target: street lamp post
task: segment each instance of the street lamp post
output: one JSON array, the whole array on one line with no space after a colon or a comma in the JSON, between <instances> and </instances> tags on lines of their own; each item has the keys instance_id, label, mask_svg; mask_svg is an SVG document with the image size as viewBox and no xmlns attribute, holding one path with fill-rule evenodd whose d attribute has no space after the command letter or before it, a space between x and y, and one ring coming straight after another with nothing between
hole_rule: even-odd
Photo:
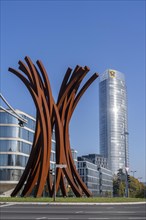
<instances>
[{"instance_id":1,"label":"street lamp post","mask_svg":"<svg viewBox=\"0 0 146 220\"><path fill-rule=\"evenodd\" d=\"M53 200L55 203L56 197L56 162L54 165L54 195Z\"/></svg>"},{"instance_id":2,"label":"street lamp post","mask_svg":"<svg viewBox=\"0 0 146 220\"><path fill-rule=\"evenodd\" d=\"M129 133L125 131L124 132L125 146L125 175L126 173L125 178L125 196L127 197L130 195L128 195L129 193L128 190L129 192L128 187L128 172L129 168L127 162L127 142L126 135L130 134Z\"/></svg>"},{"instance_id":3,"label":"street lamp post","mask_svg":"<svg viewBox=\"0 0 146 220\"><path fill-rule=\"evenodd\" d=\"M55 202L56 200L56 169L58 168L62 168L60 169L65 168L68 166L65 164L55 164L54 169L54 197L53 201Z\"/></svg>"},{"instance_id":4,"label":"street lamp post","mask_svg":"<svg viewBox=\"0 0 146 220\"><path fill-rule=\"evenodd\" d=\"M129 194L128 190L129 192L128 187L128 167L125 167L125 171L126 175L125 182L126 187L124 188L126 188L125 191L125 196L128 197L129 195Z\"/></svg>"}]
</instances>

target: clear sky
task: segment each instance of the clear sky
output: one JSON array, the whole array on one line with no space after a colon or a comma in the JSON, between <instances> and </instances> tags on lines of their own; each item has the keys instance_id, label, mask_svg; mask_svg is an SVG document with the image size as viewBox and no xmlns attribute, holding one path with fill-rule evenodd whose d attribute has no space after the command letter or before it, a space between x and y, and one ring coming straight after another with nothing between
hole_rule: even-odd
<instances>
[{"instance_id":1,"label":"clear sky","mask_svg":"<svg viewBox=\"0 0 146 220\"><path fill-rule=\"evenodd\" d=\"M97 71L100 74L109 68L115 69L125 74L128 93L128 110L129 132L129 140L130 170L136 170L135 177L142 177L145 182L146 149L145 142L145 126L146 122L145 117L145 75L146 71L145 64L145 41L146 37L145 22L146 18L145 11L145 1L141 0L101 1L60 1L45 1L41 0L36 1L32 0L28 1L1 0L1 92L14 108L22 110L32 115L35 115L35 108L31 98L27 90L21 81L15 76L8 71L8 67L18 68L18 61L23 59L27 54L35 63L38 58L42 61L47 70L51 84L54 97L56 99L61 82L67 68L70 67L74 69L77 64L90 67L90 71L87 75L86 79ZM99 86L99 79L97 79L88 89L80 101L73 115L70 126L70 138L72 147L78 151L78 155L93 153L99 153L99 110L98 106Z\"/></svg>"}]
</instances>

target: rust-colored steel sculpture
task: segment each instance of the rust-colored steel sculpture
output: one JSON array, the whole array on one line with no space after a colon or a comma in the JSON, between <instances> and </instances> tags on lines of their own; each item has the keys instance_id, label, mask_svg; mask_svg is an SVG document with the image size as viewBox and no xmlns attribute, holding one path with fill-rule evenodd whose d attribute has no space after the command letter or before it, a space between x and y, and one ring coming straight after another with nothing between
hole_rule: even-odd
<instances>
[{"instance_id":1,"label":"rust-colored steel sculpture","mask_svg":"<svg viewBox=\"0 0 146 220\"><path fill-rule=\"evenodd\" d=\"M60 188L63 196L67 196L67 191L64 178L65 176L74 193L77 197L81 197L84 193L88 197L92 195L76 170L72 156L69 137L69 123L73 113L80 99L86 90L90 85L98 76L96 73L84 84L80 90L79 89L81 82L89 71L88 67L83 67L77 66L72 73L72 69L68 68L63 80L59 93L57 102L56 104L53 98L51 88L47 73L41 61L37 61L35 66L29 57L25 57L25 63L19 60L19 68L21 72L9 67L9 71L13 73L21 79L29 91L35 104L37 112L36 115L36 129L32 148L28 162L19 182L10 196L16 196L22 188L21 196L29 196L35 188L34 197L41 197L45 186L47 184L50 197L52 197L54 193L54 185L50 171L50 161L52 142L52 135L53 129L55 129L56 143L56 164L66 164L68 167L61 169L57 169L56 176L56 193Z\"/></svg>"}]
</instances>

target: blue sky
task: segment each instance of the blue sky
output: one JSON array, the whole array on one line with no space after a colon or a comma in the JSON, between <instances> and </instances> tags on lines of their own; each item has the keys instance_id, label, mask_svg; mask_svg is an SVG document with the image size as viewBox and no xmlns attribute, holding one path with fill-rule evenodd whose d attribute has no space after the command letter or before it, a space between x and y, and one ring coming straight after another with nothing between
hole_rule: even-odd
<instances>
[{"instance_id":1,"label":"blue sky","mask_svg":"<svg viewBox=\"0 0 146 220\"><path fill-rule=\"evenodd\" d=\"M146 70L145 65L145 40L146 36L145 23L146 18L145 13L145 1L141 0L129 1L71 1L13 1L15 0L7 1L1 0L1 92L14 108L22 110L32 115L35 115L35 108L31 98L27 90L21 81L15 76L8 72L8 67L18 68L18 61L23 59L27 54L35 63L38 58L42 61L47 70L51 84L54 97L56 99L62 79L68 67L74 68L77 65L90 67L90 71L87 75L86 79L96 72L100 74L109 68L113 68L125 74L128 93L128 106L129 138L130 170L137 170L135 177L143 177L143 182L146 178L145 171L146 160L145 139L145 74ZM97 79L85 93L77 107L72 118L70 126L70 138L72 147L78 150L78 155L93 153L99 153L99 134L98 89L99 79Z\"/></svg>"}]
</instances>

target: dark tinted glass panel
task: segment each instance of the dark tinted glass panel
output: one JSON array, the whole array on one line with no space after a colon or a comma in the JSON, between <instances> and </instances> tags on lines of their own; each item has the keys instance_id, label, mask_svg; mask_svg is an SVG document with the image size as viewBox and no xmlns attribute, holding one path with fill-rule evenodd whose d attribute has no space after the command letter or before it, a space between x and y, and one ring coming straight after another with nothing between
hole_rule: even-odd
<instances>
[{"instance_id":1,"label":"dark tinted glass panel","mask_svg":"<svg viewBox=\"0 0 146 220\"><path fill-rule=\"evenodd\" d=\"M0 126L0 137L15 137L15 138L19 137L19 127L15 127L11 126L7 127L9 126Z\"/></svg>"},{"instance_id":2,"label":"dark tinted glass panel","mask_svg":"<svg viewBox=\"0 0 146 220\"><path fill-rule=\"evenodd\" d=\"M29 155L31 150L31 144L26 143L24 142L12 140L0 140L0 152L19 152L24 153Z\"/></svg>"},{"instance_id":3,"label":"dark tinted glass panel","mask_svg":"<svg viewBox=\"0 0 146 220\"><path fill-rule=\"evenodd\" d=\"M33 142L34 133L31 132L31 131L21 128L20 129L20 138L21 138L28 141Z\"/></svg>"},{"instance_id":4,"label":"dark tinted glass panel","mask_svg":"<svg viewBox=\"0 0 146 220\"><path fill-rule=\"evenodd\" d=\"M27 121L28 122L23 125L33 130L35 130L36 122L33 120L29 118L25 115L21 114L22 117L27 120Z\"/></svg>"},{"instance_id":5,"label":"dark tinted glass panel","mask_svg":"<svg viewBox=\"0 0 146 220\"><path fill-rule=\"evenodd\" d=\"M14 117L8 113L4 112L0 112L0 123L5 124L18 124L18 120Z\"/></svg>"},{"instance_id":6,"label":"dark tinted glass panel","mask_svg":"<svg viewBox=\"0 0 146 220\"><path fill-rule=\"evenodd\" d=\"M7 154L1 154L0 157L0 166L18 166L25 167L27 163L28 159L28 157L20 155L10 154L5 155Z\"/></svg>"},{"instance_id":7,"label":"dark tinted glass panel","mask_svg":"<svg viewBox=\"0 0 146 220\"><path fill-rule=\"evenodd\" d=\"M19 181L20 178L23 172L23 170L14 169L16 170L10 169L0 169L0 181Z\"/></svg>"}]
</instances>

